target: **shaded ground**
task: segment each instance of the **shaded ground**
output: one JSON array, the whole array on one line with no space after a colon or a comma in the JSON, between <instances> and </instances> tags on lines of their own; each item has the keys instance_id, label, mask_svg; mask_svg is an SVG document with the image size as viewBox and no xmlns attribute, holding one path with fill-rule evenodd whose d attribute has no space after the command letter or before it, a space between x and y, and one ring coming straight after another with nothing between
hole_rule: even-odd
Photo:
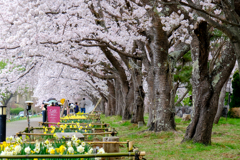
<instances>
[{"instance_id":1,"label":"shaded ground","mask_svg":"<svg viewBox=\"0 0 240 160\"><path fill-rule=\"evenodd\" d=\"M6 136L9 137L7 136L12 136L16 134L17 132L22 131L26 128L28 124L27 125L27 120L18 120L20 121L9 122L7 123L6 130ZM30 125L34 127L38 127L39 123L38 122L42 121L42 117L38 117L34 118L31 118L30 121Z\"/></svg>"}]
</instances>

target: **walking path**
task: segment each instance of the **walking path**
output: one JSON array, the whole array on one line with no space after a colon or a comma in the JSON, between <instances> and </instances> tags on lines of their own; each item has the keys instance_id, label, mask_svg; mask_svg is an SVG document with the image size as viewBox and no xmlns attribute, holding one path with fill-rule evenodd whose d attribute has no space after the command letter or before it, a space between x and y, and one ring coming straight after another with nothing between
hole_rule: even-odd
<instances>
[{"instance_id":1,"label":"walking path","mask_svg":"<svg viewBox=\"0 0 240 160\"><path fill-rule=\"evenodd\" d=\"M20 121L8 122L6 125L6 137L12 136L16 134L17 132L25 130L26 127L28 126L27 121L28 120L18 120ZM30 118L30 126L37 127L39 126L39 123L37 123L42 121L42 117L37 117L35 118Z\"/></svg>"}]
</instances>

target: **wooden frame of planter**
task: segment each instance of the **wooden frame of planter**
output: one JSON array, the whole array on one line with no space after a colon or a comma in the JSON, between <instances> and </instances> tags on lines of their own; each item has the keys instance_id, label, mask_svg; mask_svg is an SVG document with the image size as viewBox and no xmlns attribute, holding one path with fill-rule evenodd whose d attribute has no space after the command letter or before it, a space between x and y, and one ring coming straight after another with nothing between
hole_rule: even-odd
<instances>
[{"instance_id":1,"label":"wooden frame of planter","mask_svg":"<svg viewBox=\"0 0 240 160\"><path fill-rule=\"evenodd\" d=\"M90 124L96 126L101 126L102 128L105 127L109 127L109 124L105 123L79 123L80 126L84 126L85 124L85 126ZM66 125L64 124L71 125L76 125L76 123L63 123L49 122L39 122L39 125L46 125L50 124L59 125Z\"/></svg>"},{"instance_id":2,"label":"wooden frame of planter","mask_svg":"<svg viewBox=\"0 0 240 160\"><path fill-rule=\"evenodd\" d=\"M27 133L19 132L15 134L18 136L18 137L22 135L26 135L41 136L52 136L55 134L49 133L45 133L47 134L41 133ZM119 134L116 132L103 132L101 133L83 133L83 135L112 135L113 136Z\"/></svg>"},{"instance_id":3,"label":"wooden frame of planter","mask_svg":"<svg viewBox=\"0 0 240 160\"><path fill-rule=\"evenodd\" d=\"M9 159L29 159L40 158L44 159L49 158L53 159L54 158L62 159L63 160L67 158L87 158L104 157L132 157L136 156L140 158L139 159L146 155L145 151L140 151L142 152L131 152L113 153L96 154L92 154L72 155L22 155L6 156L0 155L0 159L6 158Z\"/></svg>"}]
</instances>

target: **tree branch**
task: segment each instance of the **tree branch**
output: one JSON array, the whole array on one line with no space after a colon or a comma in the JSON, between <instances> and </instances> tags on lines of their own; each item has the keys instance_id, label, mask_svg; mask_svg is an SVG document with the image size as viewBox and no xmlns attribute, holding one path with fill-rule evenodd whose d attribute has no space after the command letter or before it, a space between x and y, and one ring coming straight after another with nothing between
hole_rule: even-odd
<instances>
[{"instance_id":1,"label":"tree branch","mask_svg":"<svg viewBox=\"0 0 240 160\"><path fill-rule=\"evenodd\" d=\"M181 102L185 97L189 91L189 89L187 89L185 93L184 93L180 99L178 99L178 101L174 104L175 106Z\"/></svg>"},{"instance_id":2,"label":"tree branch","mask_svg":"<svg viewBox=\"0 0 240 160\"><path fill-rule=\"evenodd\" d=\"M112 79L117 78L113 75L102 75L98 73L91 70L92 71L88 71L85 67L81 66L78 66L74 65L64 62L60 61L56 61L56 63L62 64L68 66L72 68L75 68L80 70L91 75L104 80L108 79Z\"/></svg>"},{"instance_id":3,"label":"tree branch","mask_svg":"<svg viewBox=\"0 0 240 160\"><path fill-rule=\"evenodd\" d=\"M209 13L206 11L199 8L195 6L193 2L191 0L187 0L188 4L184 2L183 2L180 0L179 2L178 0L179 4L180 4L191 8L195 10L203 13L210 16L215 18L219 20L228 24L230 24L234 26L240 27L240 25L235 23L230 22L219 17L213 14ZM175 2L174 4L176 4Z\"/></svg>"}]
</instances>

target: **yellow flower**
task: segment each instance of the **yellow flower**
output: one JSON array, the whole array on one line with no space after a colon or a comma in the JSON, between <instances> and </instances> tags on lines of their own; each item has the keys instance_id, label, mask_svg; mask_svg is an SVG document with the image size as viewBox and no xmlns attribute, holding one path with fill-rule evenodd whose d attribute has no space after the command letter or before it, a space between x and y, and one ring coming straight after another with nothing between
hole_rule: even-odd
<instances>
[{"instance_id":1,"label":"yellow flower","mask_svg":"<svg viewBox=\"0 0 240 160\"><path fill-rule=\"evenodd\" d=\"M52 130L51 133L54 133L55 131L56 130Z\"/></svg>"},{"instance_id":2,"label":"yellow flower","mask_svg":"<svg viewBox=\"0 0 240 160\"><path fill-rule=\"evenodd\" d=\"M74 131L77 132L77 130Z\"/></svg>"},{"instance_id":3,"label":"yellow flower","mask_svg":"<svg viewBox=\"0 0 240 160\"><path fill-rule=\"evenodd\" d=\"M86 132L87 132L86 128L85 131Z\"/></svg>"},{"instance_id":4,"label":"yellow flower","mask_svg":"<svg viewBox=\"0 0 240 160\"><path fill-rule=\"evenodd\" d=\"M89 127L91 127L91 124L89 124Z\"/></svg>"},{"instance_id":5,"label":"yellow flower","mask_svg":"<svg viewBox=\"0 0 240 160\"><path fill-rule=\"evenodd\" d=\"M33 160L38 160L38 158L34 158Z\"/></svg>"},{"instance_id":6,"label":"yellow flower","mask_svg":"<svg viewBox=\"0 0 240 160\"><path fill-rule=\"evenodd\" d=\"M43 133L46 134L46 132Z\"/></svg>"},{"instance_id":7,"label":"yellow flower","mask_svg":"<svg viewBox=\"0 0 240 160\"><path fill-rule=\"evenodd\" d=\"M55 149L51 148L50 150L50 154L55 154Z\"/></svg>"},{"instance_id":8,"label":"yellow flower","mask_svg":"<svg viewBox=\"0 0 240 160\"><path fill-rule=\"evenodd\" d=\"M31 150L31 153L35 153L35 152Z\"/></svg>"},{"instance_id":9,"label":"yellow flower","mask_svg":"<svg viewBox=\"0 0 240 160\"><path fill-rule=\"evenodd\" d=\"M56 152L59 153L60 152L60 148L55 148Z\"/></svg>"},{"instance_id":10,"label":"yellow flower","mask_svg":"<svg viewBox=\"0 0 240 160\"><path fill-rule=\"evenodd\" d=\"M61 154L63 154L66 149L65 146L61 145L59 148L60 155Z\"/></svg>"},{"instance_id":11,"label":"yellow flower","mask_svg":"<svg viewBox=\"0 0 240 160\"><path fill-rule=\"evenodd\" d=\"M46 140L45 143L48 144L50 143L49 140Z\"/></svg>"},{"instance_id":12,"label":"yellow flower","mask_svg":"<svg viewBox=\"0 0 240 160\"><path fill-rule=\"evenodd\" d=\"M64 133L64 130L62 130L61 133Z\"/></svg>"}]
</instances>

